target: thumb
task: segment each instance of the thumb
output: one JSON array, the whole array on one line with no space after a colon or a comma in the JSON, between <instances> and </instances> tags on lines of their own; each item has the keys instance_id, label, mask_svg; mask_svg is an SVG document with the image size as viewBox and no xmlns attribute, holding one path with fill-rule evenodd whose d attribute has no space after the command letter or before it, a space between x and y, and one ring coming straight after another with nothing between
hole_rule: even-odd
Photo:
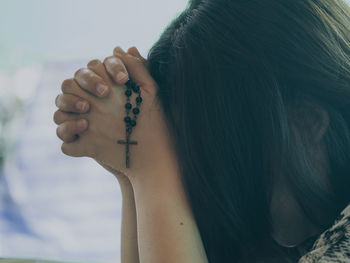
<instances>
[{"instance_id":1,"label":"thumb","mask_svg":"<svg viewBox=\"0 0 350 263\"><path fill-rule=\"evenodd\" d=\"M135 46L133 46L129 48L127 52L128 53L134 56L139 58L139 60L140 58L142 62L147 65L147 61L148 63L147 59L146 59L143 57L141 55L138 50Z\"/></svg>"},{"instance_id":2,"label":"thumb","mask_svg":"<svg viewBox=\"0 0 350 263\"><path fill-rule=\"evenodd\" d=\"M121 59L123 62L128 72L130 77L142 90L155 96L157 91L157 84L149 73L148 69L141 59L123 51L120 47L116 47L113 52L113 55Z\"/></svg>"}]
</instances>

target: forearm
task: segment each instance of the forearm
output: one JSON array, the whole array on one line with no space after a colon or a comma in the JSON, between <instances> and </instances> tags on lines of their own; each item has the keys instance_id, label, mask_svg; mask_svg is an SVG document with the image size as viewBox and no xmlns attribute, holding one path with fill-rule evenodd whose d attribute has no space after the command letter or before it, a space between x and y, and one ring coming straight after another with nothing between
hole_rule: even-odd
<instances>
[{"instance_id":1,"label":"forearm","mask_svg":"<svg viewBox=\"0 0 350 263\"><path fill-rule=\"evenodd\" d=\"M130 180L126 176L105 163L105 162L98 160L96 161L115 176L119 183L122 195L122 212L121 235L121 263L139 263L138 243L137 238L137 224L135 203L134 194Z\"/></svg>"},{"instance_id":2,"label":"forearm","mask_svg":"<svg viewBox=\"0 0 350 263\"><path fill-rule=\"evenodd\" d=\"M140 262L145 263L161 263L165 262L170 263L174 262L191 263L201 263L208 262L199 232L191 210L185 196L184 190L181 184L178 174L174 171L155 174L143 174L135 178L132 182L136 204L137 218L138 241Z\"/></svg>"},{"instance_id":3,"label":"forearm","mask_svg":"<svg viewBox=\"0 0 350 263\"><path fill-rule=\"evenodd\" d=\"M138 243L137 238L137 227L136 212L134 195L133 190L131 185L129 181L121 183L120 184L122 195L122 212L121 235L121 263L139 263Z\"/></svg>"}]
</instances>

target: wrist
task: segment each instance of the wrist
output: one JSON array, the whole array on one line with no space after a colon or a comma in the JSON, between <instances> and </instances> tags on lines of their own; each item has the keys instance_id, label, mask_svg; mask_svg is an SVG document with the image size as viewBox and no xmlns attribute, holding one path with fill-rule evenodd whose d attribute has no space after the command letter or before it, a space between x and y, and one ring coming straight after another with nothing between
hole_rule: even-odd
<instances>
[{"instance_id":1,"label":"wrist","mask_svg":"<svg viewBox=\"0 0 350 263\"><path fill-rule=\"evenodd\" d=\"M129 191L129 188L132 188L132 186L128 177L121 172L115 169L109 165L108 165L104 162L100 160L96 160L99 164L114 175L118 181L123 194L124 189Z\"/></svg>"},{"instance_id":2,"label":"wrist","mask_svg":"<svg viewBox=\"0 0 350 263\"><path fill-rule=\"evenodd\" d=\"M129 195L128 196L132 194L133 196L133 187L129 180L129 179L124 176L126 178L119 178L117 175L116 177L119 183L121 192L123 197L127 195Z\"/></svg>"},{"instance_id":3,"label":"wrist","mask_svg":"<svg viewBox=\"0 0 350 263\"><path fill-rule=\"evenodd\" d=\"M162 150L158 151L154 150L152 156L152 160L148 160L148 164L143 166L144 168L134 171L130 172L127 176L133 188L139 188L158 185L165 185L180 179L179 167L176 155L174 151L170 150L172 147L162 147Z\"/></svg>"},{"instance_id":4,"label":"wrist","mask_svg":"<svg viewBox=\"0 0 350 263\"><path fill-rule=\"evenodd\" d=\"M128 176L129 181L131 185L135 192L145 190L149 188L155 189L159 189L159 190L174 186L174 184L179 184L181 179L180 174L177 163L172 161L170 162L161 162L161 164L149 171L145 171L141 173L132 174L132 176Z\"/></svg>"}]
</instances>

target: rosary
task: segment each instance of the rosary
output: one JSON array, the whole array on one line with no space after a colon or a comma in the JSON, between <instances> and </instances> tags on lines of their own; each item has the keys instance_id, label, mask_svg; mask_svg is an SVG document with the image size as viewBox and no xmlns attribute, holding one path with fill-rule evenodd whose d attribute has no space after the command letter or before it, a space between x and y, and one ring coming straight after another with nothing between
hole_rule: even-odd
<instances>
[{"instance_id":1,"label":"rosary","mask_svg":"<svg viewBox=\"0 0 350 263\"><path fill-rule=\"evenodd\" d=\"M140 88L130 79L124 84L127 86L127 90L125 92L125 96L126 94L127 101L125 105L126 112L126 116L124 118L124 122L126 126L126 139L125 141L121 140L118 140L117 144L125 144L126 148L126 168L129 168L129 145L137 145L137 141L130 141L129 138L131 134L133 128L136 124L137 115L138 115L140 111L139 108L142 101L141 92ZM132 109L132 105L130 102L130 96L132 95L132 91L133 91L139 95L136 98L136 107ZM130 118L129 113L131 109L134 115L133 119Z\"/></svg>"}]
</instances>

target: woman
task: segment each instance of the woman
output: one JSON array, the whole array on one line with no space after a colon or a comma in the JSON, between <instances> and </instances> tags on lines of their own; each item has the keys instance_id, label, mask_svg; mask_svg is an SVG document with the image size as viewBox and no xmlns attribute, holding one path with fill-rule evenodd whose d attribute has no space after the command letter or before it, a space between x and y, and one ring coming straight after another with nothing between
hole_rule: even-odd
<instances>
[{"instance_id":1,"label":"woman","mask_svg":"<svg viewBox=\"0 0 350 263\"><path fill-rule=\"evenodd\" d=\"M253 0L249 1L237 0L192 0L188 6L166 29L151 49L145 61L133 47L126 53L119 48L102 63L95 60L89 63L88 68L79 70L73 78L62 83L63 94L55 101L60 110L55 113L55 122L60 125L56 134L63 140L62 151L70 156L91 156L117 176L123 192L122 262L298 262L327 262L333 261L349 262L349 209L345 209L350 200L350 9L342 0ZM130 146L130 168L125 168L125 145L116 143L126 135L123 119L124 114L126 74L140 86L143 100L137 122L130 138L138 143ZM77 101L86 106L79 110L74 108ZM77 119L85 119L80 127ZM332 242L321 243L330 237Z\"/></svg>"}]
</instances>

